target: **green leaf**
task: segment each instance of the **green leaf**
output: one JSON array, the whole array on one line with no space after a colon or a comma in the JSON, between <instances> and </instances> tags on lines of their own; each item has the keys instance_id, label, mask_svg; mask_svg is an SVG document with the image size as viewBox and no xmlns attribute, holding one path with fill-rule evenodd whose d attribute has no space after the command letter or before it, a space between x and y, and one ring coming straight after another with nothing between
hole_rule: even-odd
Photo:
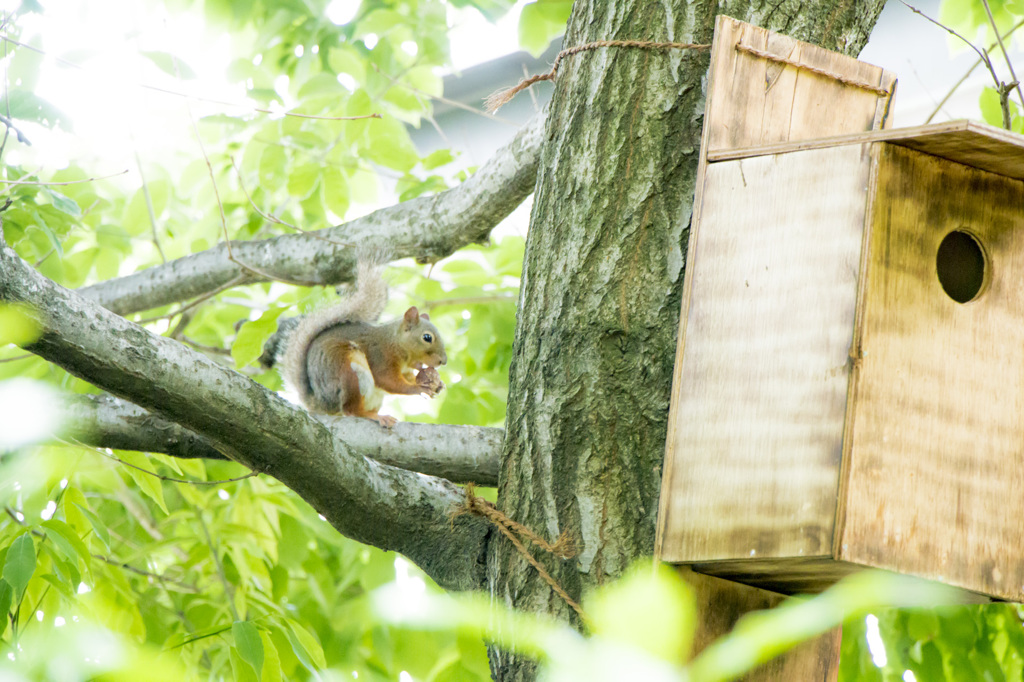
<instances>
[{"instance_id":1,"label":"green leaf","mask_svg":"<svg viewBox=\"0 0 1024 682\"><path fill-rule=\"evenodd\" d=\"M552 39L563 32L566 24L565 20L553 20L549 17L559 17L564 13L566 20L571 9L571 2L563 3L556 2L550 3L534 2L523 7L521 14L518 28L520 45L525 50L529 52L535 57L539 57L546 50Z\"/></svg>"},{"instance_id":2,"label":"green leaf","mask_svg":"<svg viewBox=\"0 0 1024 682\"><path fill-rule=\"evenodd\" d=\"M231 348L231 355L239 369L247 366L257 359L263 353L263 345L276 329L277 318L288 308L280 307L268 309L257 320L247 321L241 327Z\"/></svg>"},{"instance_id":3,"label":"green leaf","mask_svg":"<svg viewBox=\"0 0 1024 682\"><path fill-rule=\"evenodd\" d=\"M342 220L349 209L349 183L343 174L336 168L328 167L323 170L322 183L324 198L328 208Z\"/></svg>"},{"instance_id":4,"label":"green leaf","mask_svg":"<svg viewBox=\"0 0 1024 682\"><path fill-rule=\"evenodd\" d=\"M5 98L0 98L0 111L6 115L9 107L11 118L35 122L51 128L60 128L67 132L71 131L70 119L57 107L32 92L24 90L12 90L9 95L9 101Z\"/></svg>"},{"instance_id":5,"label":"green leaf","mask_svg":"<svg viewBox=\"0 0 1024 682\"><path fill-rule=\"evenodd\" d=\"M217 634L225 632L232 628L232 626L227 626L217 622L216 624L199 629L192 632L181 632L177 633L166 641L164 645L164 650L167 651L182 647L194 642L200 641Z\"/></svg>"},{"instance_id":6,"label":"green leaf","mask_svg":"<svg viewBox=\"0 0 1024 682\"><path fill-rule=\"evenodd\" d=\"M61 193L51 189L45 189L45 193L49 196L54 207L67 214L76 218L80 218L82 214L81 209L77 203L73 200Z\"/></svg>"},{"instance_id":7,"label":"green leaf","mask_svg":"<svg viewBox=\"0 0 1024 682\"><path fill-rule=\"evenodd\" d=\"M287 182L286 172L287 160L284 149L277 145L272 144L267 146L260 157L259 168L260 185L266 190L271 191L279 189Z\"/></svg>"},{"instance_id":8,"label":"green leaf","mask_svg":"<svg viewBox=\"0 0 1024 682\"><path fill-rule=\"evenodd\" d=\"M425 156L421 162L424 169L428 170L432 170L438 167L449 163L453 161L455 157L450 149L439 149Z\"/></svg>"},{"instance_id":9,"label":"green leaf","mask_svg":"<svg viewBox=\"0 0 1024 682\"><path fill-rule=\"evenodd\" d=\"M696 626L696 601L692 591L670 567L661 564L652 572L648 562L642 562L622 579L595 594L585 607L591 617L594 635L629 645L672 663L680 664L688 657Z\"/></svg>"},{"instance_id":10,"label":"green leaf","mask_svg":"<svg viewBox=\"0 0 1024 682\"><path fill-rule=\"evenodd\" d=\"M0 303L0 345L13 344L21 347L30 344L39 338L41 331L38 324L31 313L31 309L21 304L8 304Z\"/></svg>"},{"instance_id":11,"label":"green leaf","mask_svg":"<svg viewBox=\"0 0 1024 682\"><path fill-rule=\"evenodd\" d=\"M264 656L263 643L258 630L251 621L235 621L232 626L232 633L236 647L241 658L252 666L258 679L262 679L262 671Z\"/></svg>"},{"instance_id":12,"label":"green leaf","mask_svg":"<svg viewBox=\"0 0 1024 682\"><path fill-rule=\"evenodd\" d=\"M925 609L926 610L914 610L907 615L907 634L912 638L916 640L926 640L931 639L937 635L940 629L940 623L938 618L933 611Z\"/></svg>"},{"instance_id":13,"label":"green leaf","mask_svg":"<svg viewBox=\"0 0 1024 682\"><path fill-rule=\"evenodd\" d=\"M537 3L538 12L550 23L566 25L570 16L573 2L570 0L538 0Z\"/></svg>"},{"instance_id":14,"label":"green leaf","mask_svg":"<svg viewBox=\"0 0 1024 682\"><path fill-rule=\"evenodd\" d=\"M25 533L14 540L8 551L3 571L3 578L13 589L19 600L36 568L36 562L35 545L29 533Z\"/></svg>"},{"instance_id":15,"label":"green leaf","mask_svg":"<svg viewBox=\"0 0 1024 682\"><path fill-rule=\"evenodd\" d=\"M359 56L355 49L347 45L341 45L343 46L330 48L328 55L328 63L331 70L338 74L343 73L350 74L358 84L363 84L366 79L366 71L365 62L363 58Z\"/></svg>"},{"instance_id":16,"label":"green leaf","mask_svg":"<svg viewBox=\"0 0 1024 682\"><path fill-rule=\"evenodd\" d=\"M77 562L77 558L81 558L87 568L90 564L92 556L87 546L71 526L63 521L55 519L50 519L40 524L48 530L47 534L61 550L70 561Z\"/></svg>"},{"instance_id":17,"label":"green leaf","mask_svg":"<svg viewBox=\"0 0 1024 682\"><path fill-rule=\"evenodd\" d=\"M190 66L180 59L171 54L166 52L150 51L143 51L139 53L150 60L159 68L166 73L177 78L189 80L197 78L197 74Z\"/></svg>"},{"instance_id":18,"label":"green leaf","mask_svg":"<svg viewBox=\"0 0 1024 682\"><path fill-rule=\"evenodd\" d=\"M110 551L110 539L109 532L105 523L93 512L86 505L75 501L74 505L86 518L92 526L95 533L107 550ZM82 495L76 488L75 493ZM69 500L70 496L65 495ZM85 502L84 497L82 502ZM67 517L67 510L65 514Z\"/></svg>"},{"instance_id":19,"label":"green leaf","mask_svg":"<svg viewBox=\"0 0 1024 682\"><path fill-rule=\"evenodd\" d=\"M262 672L263 676L263 682L277 682L282 681L280 656L272 639L267 632L261 631L259 633L262 641L264 653L264 663Z\"/></svg>"},{"instance_id":20,"label":"green leaf","mask_svg":"<svg viewBox=\"0 0 1024 682\"><path fill-rule=\"evenodd\" d=\"M4 634L9 618L10 611L13 601L14 591L10 584L5 579L0 579L0 637Z\"/></svg>"},{"instance_id":21,"label":"green leaf","mask_svg":"<svg viewBox=\"0 0 1024 682\"><path fill-rule=\"evenodd\" d=\"M313 163L307 163L295 167L288 175L287 185L289 193L293 196L300 198L308 197L315 188L321 172L321 168L319 164Z\"/></svg>"},{"instance_id":22,"label":"green leaf","mask_svg":"<svg viewBox=\"0 0 1024 682\"><path fill-rule=\"evenodd\" d=\"M375 34L379 36L393 27L405 23L405 21L399 13L392 10L376 9L367 14L363 19L359 21L354 37L360 37L370 34Z\"/></svg>"},{"instance_id":23,"label":"green leaf","mask_svg":"<svg viewBox=\"0 0 1024 682\"><path fill-rule=\"evenodd\" d=\"M296 641L309 657L316 668L321 669L327 668L327 660L324 656L324 648L319 642L310 632L294 621L288 621L290 635L288 638L292 643L292 648L297 650Z\"/></svg>"},{"instance_id":24,"label":"green leaf","mask_svg":"<svg viewBox=\"0 0 1024 682\"><path fill-rule=\"evenodd\" d=\"M117 456L125 462L135 466L126 466L122 467L136 483L141 491L155 502L165 514L170 514L164 499L162 483L160 479L152 473L145 473L152 471L152 465L146 456L140 453L128 451L118 451Z\"/></svg>"},{"instance_id":25,"label":"green leaf","mask_svg":"<svg viewBox=\"0 0 1024 682\"><path fill-rule=\"evenodd\" d=\"M408 131L399 121L391 118L382 121L374 120L370 130L370 143L365 152L366 157L375 163L404 172L411 170L419 161L419 156L409 137Z\"/></svg>"},{"instance_id":26,"label":"green leaf","mask_svg":"<svg viewBox=\"0 0 1024 682\"><path fill-rule=\"evenodd\" d=\"M304 652L308 658L318 669L322 669L326 667L326 662L322 646L318 640L300 624L288 618L287 623L289 627L288 634L289 639L297 656L302 660L303 656L299 655L300 650Z\"/></svg>"},{"instance_id":27,"label":"green leaf","mask_svg":"<svg viewBox=\"0 0 1024 682\"><path fill-rule=\"evenodd\" d=\"M984 87L979 98L979 107L983 120L989 124L998 127L1002 127L1002 111L998 94L994 88L990 87Z\"/></svg>"}]
</instances>

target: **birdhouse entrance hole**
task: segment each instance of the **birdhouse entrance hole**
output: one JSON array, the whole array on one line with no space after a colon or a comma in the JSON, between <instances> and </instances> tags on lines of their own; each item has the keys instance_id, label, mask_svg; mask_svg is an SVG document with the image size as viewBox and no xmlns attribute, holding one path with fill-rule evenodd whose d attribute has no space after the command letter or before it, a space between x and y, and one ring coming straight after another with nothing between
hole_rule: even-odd
<instances>
[{"instance_id":1,"label":"birdhouse entrance hole","mask_svg":"<svg viewBox=\"0 0 1024 682\"><path fill-rule=\"evenodd\" d=\"M986 260L984 250L976 237L965 231L955 230L946 235L939 246L936 258L937 276L944 291L954 300L960 303L966 303L976 298L982 289L985 280Z\"/></svg>"}]
</instances>

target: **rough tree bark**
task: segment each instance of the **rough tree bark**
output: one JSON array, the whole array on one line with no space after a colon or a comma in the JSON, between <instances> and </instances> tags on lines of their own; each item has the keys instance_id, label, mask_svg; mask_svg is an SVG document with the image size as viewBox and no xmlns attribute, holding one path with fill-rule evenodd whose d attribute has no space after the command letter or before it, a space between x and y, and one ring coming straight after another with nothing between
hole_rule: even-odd
<instances>
[{"instance_id":1,"label":"rough tree bark","mask_svg":"<svg viewBox=\"0 0 1024 682\"><path fill-rule=\"evenodd\" d=\"M703 111L707 52L661 52L607 48L570 56L561 65L547 122L528 240L511 373L505 445L499 479L499 506L511 517L553 537L569 531L579 552L572 560L538 557L575 599L620 573L638 558L652 555L688 230L693 199ZM715 14L725 14L855 56L864 45L884 1L824 0L820 2L714 2L626 0L576 0L564 45L568 47L598 40L627 39L711 43ZM565 620L576 617L505 540L499 537L489 547L488 572L493 594L514 607L552 613ZM497 681L534 679L535 664L514 654L491 648L492 670Z\"/></svg>"}]
</instances>

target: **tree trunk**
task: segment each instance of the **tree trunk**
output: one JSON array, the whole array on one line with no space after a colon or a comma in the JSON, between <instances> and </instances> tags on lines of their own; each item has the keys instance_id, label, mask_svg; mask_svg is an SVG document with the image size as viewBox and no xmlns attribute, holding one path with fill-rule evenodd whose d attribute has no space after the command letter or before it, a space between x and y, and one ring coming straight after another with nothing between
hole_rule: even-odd
<instances>
[{"instance_id":1,"label":"tree trunk","mask_svg":"<svg viewBox=\"0 0 1024 682\"><path fill-rule=\"evenodd\" d=\"M708 55L707 51L650 51L631 48L602 48L566 57L559 69L542 152L525 261L511 375L503 462L499 480L499 506L510 517L553 539L566 530L575 542L577 556L565 561L546 554L537 557L574 599L622 573L634 560L652 555L688 232L699 150ZM599 40L624 39L711 43L715 14L722 13L855 56L862 47L885 1L823 0L817 3L759 2L704 3L675 0L576 0L565 41L567 47ZM503 537L491 542L488 570L492 593L508 605L579 621L574 614ZM492 671L497 680L532 680L536 666L519 656L491 648Z\"/></svg>"}]
</instances>

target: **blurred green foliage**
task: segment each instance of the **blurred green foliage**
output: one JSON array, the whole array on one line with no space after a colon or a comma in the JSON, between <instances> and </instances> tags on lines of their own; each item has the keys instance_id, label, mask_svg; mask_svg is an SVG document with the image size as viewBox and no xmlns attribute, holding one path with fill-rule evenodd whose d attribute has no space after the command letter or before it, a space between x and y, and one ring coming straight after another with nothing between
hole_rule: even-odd
<instances>
[{"instance_id":1,"label":"blurred green foliage","mask_svg":"<svg viewBox=\"0 0 1024 682\"><path fill-rule=\"evenodd\" d=\"M395 584L413 592L438 589L414 567L393 555L343 538L291 492L267 477L206 486L172 480L219 481L247 473L232 463L184 460L132 452L103 452L71 442L50 441L4 453L5 443L22 443L22 428L0 416L7 438L0 441L0 676L13 680L286 680L325 679L398 680L403 671L417 680L489 680L483 641L450 632L411 633L375 617L367 596L380 585ZM234 54L225 82L266 113L196 98L182 112L175 153L150 157L139 151L135 178L103 176L87 156L57 168L41 167L12 131L0 152L0 193L13 204L2 214L4 239L44 274L70 289L113 278L213 247L225 239L249 240L332 226L377 207L390 193L404 200L450 188L471 173L450 149L417 151L408 131L430 117L449 57L447 29L451 7L476 8L494 20L505 14L513 0L363 0L345 24L327 19L327 1L176 0L163 5L176 14L200 13L209 32L230 34ZM524 242L509 235L430 266L399 263L387 273L394 290L389 311L397 314L410 304L430 312L448 344L447 390L437 399L404 406L417 420L484 425L502 424ZM276 390L282 385L276 372L261 372L253 362L280 319L336 297L336 293L277 284L232 288L178 315L179 304L131 315L152 331L174 337ZM3 28L9 38L26 41L44 53L7 43L9 96L0 108L28 138L68 135L74 119L35 93L40 65L52 56L93 69L87 53L69 53L47 33L47 3L24 2ZM28 414L54 413L53 394L30 395L16 380L33 379L69 392L95 392L95 388L9 345L0 346L0 389L17 390ZM137 57L152 85L174 91L202 75L203 66L158 48L143 47ZM0 344L29 343L36 333L30 310L0 306ZM380 119L338 120L375 113ZM402 400L388 408L402 415Z\"/></svg>"},{"instance_id":2,"label":"blurred green foliage","mask_svg":"<svg viewBox=\"0 0 1024 682\"><path fill-rule=\"evenodd\" d=\"M649 679L722 679L813 633L882 603L901 603L882 582L854 583L824 597L753 621L686 668L695 617L689 589L661 571L649 579L638 573L587 598L593 637L521 614L493 612L484 596L440 602L438 589L405 560L342 538L307 505L271 479L257 478L206 486L169 480L220 481L245 474L236 464L94 449L60 440L24 447L8 421L0 442L0 672L5 680L399 680L401 673L429 682L489 679L482 635L543 657L551 679L622 679L643 670ZM507 12L513 0L363 0L346 23L329 21L327 0L174 0L163 4L172 12L201 13L208 27L233 38L227 81L267 113L194 99L195 129L184 118L177 154L138 159L138 174L99 179L91 161L73 158L59 168L39 167L13 131L0 152L4 239L44 274L70 289L116 277L212 247L224 239L251 240L334 225L376 206L389 187L401 201L452 187L470 173L451 150L418 151L407 129L429 120L448 59L448 24L451 8L476 8L493 21ZM400 263L388 272L395 291L390 313L415 305L430 312L448 345L447 389L438 400L388 406L422 421L486 425L502 424L524 241L508 235L489 245L468 248L432 267ZM842 679L934 679L1021 680L1021 614L1017 607L1002 605L908 612L877 610L889 659L879 667L870 656L862 617L846 625ZM274 283L231 289L182 313L173 305L132 315L156 333L170 334L276 390L279 376L258 371L253 362L279 318L322 304L337 294ZM8 44L7 85L0 112L34 134L71 135L75 111L62 111L35 92L44 54L75 62L86 55L67 54L46 32L46 3L24 0L2 29L13 40L24 38L41 52ZM89 385L11 346L0 346L0 393L13 391L30 414L53 413L53 393L36 393L11 379L31 379L67 392L94 392ZM518 33L523 47L538 55L564 27L571 2L535 0L522 8ZM197 79L204 68L167 50L139 48L138 58L174 83ZM30 310L1 307L0 344L25 343L36 333ZM437 606L413 624L406 608L379 608L388 593L407 606L422 598ZM1001 21L1017 20L1017 3L994 3ZM991 95L983 95L982 111L991 117ZM375 113L382 119L337 120ZM22 35L35 20L43 29ZM973 8L962 20L978 22Z\"/></svg>"}]
</instances>

